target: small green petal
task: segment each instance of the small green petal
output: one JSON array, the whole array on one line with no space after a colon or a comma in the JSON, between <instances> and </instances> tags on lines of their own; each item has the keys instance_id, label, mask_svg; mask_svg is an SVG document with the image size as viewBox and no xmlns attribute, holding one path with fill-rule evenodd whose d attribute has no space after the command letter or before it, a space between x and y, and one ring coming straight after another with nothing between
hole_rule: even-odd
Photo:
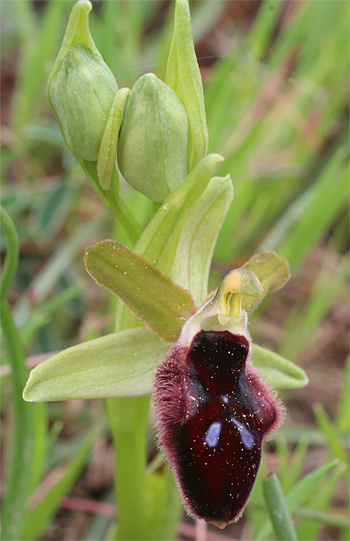
<instances>
[{"instance_id":1,"label":"small green petal","mask_svg":"<svg viewBox=\"0 0 350 541\"><path fill-rule=\"evenodd\" d=\"M290 278L289 265L288 260L271 251L269 252L262 252L253 256L249 261L245 263L242 267L251 271L258 277L263 289L263 296L259 298L248 296L243 297L243 308L249 315L254 311L266 295L275 291L283 287Z\"/></svg>"},{"instance_id":2,"label":"small green petal","mask_svg":"<svg viewBox=\"0 0 350 541\"><path fill-rule=\"evenodd\" d=\"M120 297L134 315L149 329L154 332L165 342L175 342L179 337L183 324L196 310L194 302L188 291L176 284L168 277L142 257L116 241L107 240L87 248L85 261L87 270L96 282Z\"/></svg>"},{"instance_id":3,"label":"small green petal","mask_svg":"<svg viewBox=\"0 0 350 541\"><path fill-rule=\"evenodd\" d=\"M131 94L131 90L127 88L122 88L117 93L113 102L102 138L98 154L97 167L97 172L100 184L104 190L108 190L110 186L112 176L116 166L118 136L123 116L124 109L127 96Z\"/></svg>"},{"instance_id":4,"label":"small green petal","mask_svg":"<svg viewBox=\"0 0 350 541\"><path fill-rule=\"evenodd\" d=\"M208 146L208 133L204 100L202 80L194 48L192 33L190 13L187 0L176 0L175 21L173 38L167 64L166 75L165 81L177 94L182 100L185 106L189 120L190 128L189 168L190 172L200 160L206 155Z\"/></svg>"},{"instance_id":5,"label":"small green petal","mask_svg":"<svg viewBox=\"0 0 350 541\"><path fill-rule=\"evenodd\" d=\"M169 345L165 344L154 334L143 327L125 330L69 348L52 357L35 368L31 373L23 394L24 400L38 402L77 399L89 399L115 397L143 396L151 393L154 374L156 368L168 351Z\"/></svg>"},{"instance_id":6,"label":"small green petal","mask_svg":"<svg viewBox=\"0 0 350 541\"><path fill-rule=\"evenodd\" d=\"M279 355L263 347L253 344L252 347L252 355L251 359L252 363L266 379L271 386L280 389L298 388L306 386L308 383L308 378L303 369Z\"/></svg>"}]
</instances>

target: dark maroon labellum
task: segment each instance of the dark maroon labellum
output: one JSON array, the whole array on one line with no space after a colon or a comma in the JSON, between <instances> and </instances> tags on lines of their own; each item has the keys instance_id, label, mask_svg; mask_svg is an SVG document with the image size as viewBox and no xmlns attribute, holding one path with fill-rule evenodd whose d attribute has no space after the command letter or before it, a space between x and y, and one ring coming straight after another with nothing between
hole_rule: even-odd
<instances>
[{"instance_id":1,"label":"dark maroon labellum","mask_svg":"<svg viewBox=\"0 0 350 541\"><path fill-rule=\"evenodd\" d=\"M155 398L160 444L164 449L174 470L188 510L192 514L222 527L238 519L242 512L254 484L260 462L263 438L276 427L281 419L280 407L273 395L261 381L247 361L251 346L246 338L229 332L200 331L193 339L189 349L178 345L172 348L157 372L155 382Z\"/></svg>"}]
</instances>

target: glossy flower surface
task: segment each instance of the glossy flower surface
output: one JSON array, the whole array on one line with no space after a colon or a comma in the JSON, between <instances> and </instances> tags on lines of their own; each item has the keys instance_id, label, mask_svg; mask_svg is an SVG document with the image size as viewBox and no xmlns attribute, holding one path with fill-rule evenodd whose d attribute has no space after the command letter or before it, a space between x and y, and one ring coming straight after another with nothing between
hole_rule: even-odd
<instances>
[{"instance_id":1,"label":"glossy flower surface","mask_svg":"<svg viewBox=\"0 0 350 541\"><path fill-rule=\"evenodd\" d=\"M215 316L209 315L199 326L212 327L216 330L199 329L195 315L187 324L178 342L170 351L156 372L154 393L159 431L159 442L167 455L172 466L182 493L185 505L190 514L223 527L239 518L244 508L254 484L261 458L262 442L271 431L278 427L282 420L281 407L274 395L250 364L251 341L244 320L235 325L230 323L221 325Z\"/></svg>"}]
</instances>

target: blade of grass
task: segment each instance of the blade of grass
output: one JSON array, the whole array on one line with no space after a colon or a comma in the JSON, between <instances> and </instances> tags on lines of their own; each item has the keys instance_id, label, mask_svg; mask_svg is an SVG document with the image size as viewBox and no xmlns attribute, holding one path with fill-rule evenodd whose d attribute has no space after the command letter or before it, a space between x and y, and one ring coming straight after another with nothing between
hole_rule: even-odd
<instances>
[{"instance_id":1,"label":"blade of grass","mask_svg":"<svg viewBox=\"0 0 350 541\"><path fill-rule=\"evenodd\" d=\"M339 431L343 434L349 434L350 430L350 356L347 357L344 373L343 386L338 406L338 409L336 417L336 424Z\"/></svg>"},{"instance_id":2,"label":"blade of grass","mask_svg":"<svg viewBox=\"0 0 350 541\"><path fill-rule=\"evenodd\" d=\"M175 539L178 526L182 513L182 507L177 486L174 477L172 470L166 465L164 476L165 476L165 488L163 496L163 504L161 513L161 517L158 523L158 528L154 538L160 541L165 541Z\"/></svg>"},{"instance_id":3,"label":"blade of grass","mask_svg":"<svg viewBox=\"0 0 350 541\"><path fill-rule=\"evenodd\" d=\"M296 267L300 264L310 248L318 242L329 228L334 220L338 217L340 211L346 204L348 192L348 169L342 168L342 163L348 150L342 146L334 155L328 163L325 169L311 187L294 202L273 229L260 247L261 250L275 250L289 260L291 267Z\"/></svg>"},{"instance_id":4,"label":"blade of grass","mask_svg":"<svg viewBox=\"0 0 350 541\"><path fill-rule=\"evenodd\" d=\"M349 530L349 521L350 519L349 514L343 513L339 510L339 512L331 512L321 511L313 509L303 507L301 508L297 508L296 511L297 516L316 520L321 527L323 524L332 526L336 528L344 528L345 530ZM314 536L306 538L305 536L301 539L315 539Z\"/></svg>"},{"instance_id":5,"label":"blade of grass","mask_svg":"<svg viewBox=\"0 0 350 541\"><path fill-rule=\"evenodd\" d=\"M265 54L274 32L284 3L279 0L265 0L261 5L248 36L247 45L251 53L260 61Z\"/></svg>"},{"instance_id":6,"label":"blade of grass","mask_svg":"<svg viewBox=\"0 0 350 541\"><path fill-rule=\"evenodd\" d=\"M6 452L6 489L4 497L2 513L2 535L4 539L16 541L19 537L20 528L23 517L23 511L26 504L31 478L31 472L34 432L35 411L29 404L25 404L21 397L28 374L25 364L25 354L20 335L14 323L6 298L17 268L19 247L16 229L11 219L4 209L0 206L0 220L8 241L8 245L1 288L2 293L0 310L2 329L7 345L9 361L11 365L12 396L14 412L11 439Z\"/></svg>"},{"instance_id":7,"label":"blade of grass","mask_svg":"<svg viewBox=\"0 0 350 541\"><path fill-rule=\"evenodd\" d=\"M335 497L339 481L343 478L347 468L342 463L322 482L318 489L308 502L307 507L303 506L306 512L309 508L320 513L326 512ZM318 517L310 518L305 518L299 521L297 531L300 538L306 541L310 540L311 541L318 538L322 527L322 523Z\"/></svg>"},{"instance_id":8,"label":"blade of grass","mask_svg":"<svg viewBox=\"0 0 350 541\"><path fill-rule=\"evenodd\" d=\"M90 237L105 226L109 216L105 213L100 213L87 224L83 222L69 240L58 247L51 258L33 280L30 286L30 298L28 293L22 296L15 310L15 320L20 327L25 323L31 315L31 307L34 299L36 304L42 303L59 279L71 264L74 259L79 253L83 256L82 248Z\"/></svg>"},{"instance_id":9,"label":"blade of grass","mask_svg":"<svg viewBox=\"0 0 350 541\"><path fill-rule=\"evenodd\" d=\"M61 500L70 490L78 476L87 462L93 444L100 431L100 428L93 428L83 441L76 455L71 461L59 479L34 509L29 510L25 516L19 539L26 541L31 541L40 537L44 531L52 516L57 512Z\"/></svg>"},{"instance_id":10,"label":"blade of grass","mask_svg":"<svg viewBox=\"0 0 350 541\"><path fill-rule=\"evenodd\" d=\"M333 468L338 464L338 460L334 460L321 466L300 480L286 496L286 500L290 513L293 514L296 508L304 504L318 489L318 487L321 482L330 471ZM254 537L255 541L261 541L269 538L272 529L270 521L264 521L264 523L258 527Z\"/></svg>"},{"instance_id":11,"label":"blade of grass","mask_svg":"<svg viewBox=\"0 0 350 541\"><path fill-rule=\"evenodd\" d=\"M81 537L81 541L101 541L109 539L106 535L111 525L113 519L109 516L105 515L95 514L90 520ZM102 500L105 503L114 504L114 493L111 489Z\"/></svg>"},{"instance_id":12,"label":"blade of grass","mask_svg":"<svg viewBox=\"0 0 350 541\"><path fill-rule=\"evenodd\" d=\"M21 397L28 375L25 365L25 356L18 331L14 324L7 302L1 301L1 315L2 327L8 348L8 356L12 370L12 383L13 387L12 394L14 406L14 411L11 440L6 452L6 489L2 513L2 535L4 539L17 541L20 537L19 533L28 494L31 474L30 469L33 449L34 409L25 404Z\"/></svg>"},{"instance_id":13,"label":"blade of grass","mask_svg":"<svg viewBox=\"0 0 350 541\"><path fill-rule=\"evenodd\" d=\"M293 49L298 47L303 30L304 22L308 15L308 10L310 9L310 5L309 1L304 3L299 3L287 21L279 35L278 38L267 59L268 65L271 69L280 64L283 60Z\"/></svg>"},{"instance_id":14,"label":"blade of grass","mask_svg":"<svg viewBox=\"0 0 350 541\"><path fill-rule=\"evenodd\" d=\"M301 475L304 465L307 454L310 444L308 438L302 435L298 442L295 450L293 456L293 460L292 467L289 467L288 476L286 474L284 488L285 493L289 493L292 488L297 482Z\"/></svg>"},{"instance_id":15,"label":"blade of grass","mask_svg":"<svg viewBox=\"0 0 350 541\"><path fill-rule=\"evenodd\" d=\"M55 0L48 3L40 22L37 22L35 31L31 30L26 36L23 46L19 71L19 75L17 79L13 103L11 125L15 131L19 130L33 117L33 113L44 101L37 98L45 95L45 89L46 63L51 59L58 44L63 23L63 19L68 3ZM20 9L23 10L24 4L20 1L15 4L23 4Z\"/></svg>"},{"instance_id":16,"label":"blade of grass","mask_svg":"<svg viewBox=\"0 0 350 541\"><path fill-rule=\"evenodd\" d=\"M52 315L56 310L70 301L78 297L79 294L83 291L86 286L85 282L77 282L71 286L68 287L62 291L54 295L52 299L46 301L35 308L33 310L30 317L23 326L21 330L22 338L24 344L28 344L39 330L50 321Z\"/></svg>"},{"instance_id":17,"label":"blade of grass","mask_svg":"<svg viewBox=\"0 0 350 541\"><path fill-rule=\"evenodd\" d=\"M279 467L278 473L279 475L279 482L281 486L282 491L286 494L286 487L288 483L289 475L291 469L289 464L290 460L289 459L289 455L288 444L286 438L282 436L282 437L278 438L276 443L278 459Z\"/></svg>"},{"instance_id":18,"label":"blade of grass","mask_svg":"<svg viewBox=\"0 0 350 541\"><path fill-rule=\"evenodd\" d=\"M100 40L97 41L98 48L103 58L116 77L117 74L119 59L121 53L116 35L116 30L120 15L120 3L113 1L103 2L101 13L101 25L103 30L100 34Z\"/></svg>"},{"instance_id":19,"label":"blade of grass","mask_svg":"<svg viewBox=\"0 0 350 541\"><path fill-rule=\"evenodd\" d=\"M330 452L333 457L338 459L346 464L349 464L347 452L342 445L340 439L340 435L335 424L331 420L324 409L321 403L314 403L313 406L313 411L318 425L325 435L326 436L327 446Z\"/></svg>"},{"instance_id":20,"label":"blade of grass","mask_svg":"<svg viewBox=\"0 0 350 541\"><path fill-rule=\"evenodd\" d=\"M314 339L315 334L332 306L346 286L348 278L349 266L349 260L345 256L337 266L338 257L330 252L325 259L323 265L317 277L306 305L304 308L295 307L285 323L279 347L282 354L292 359L296 359L309 342Z\"/></svg>"}]
</instances>

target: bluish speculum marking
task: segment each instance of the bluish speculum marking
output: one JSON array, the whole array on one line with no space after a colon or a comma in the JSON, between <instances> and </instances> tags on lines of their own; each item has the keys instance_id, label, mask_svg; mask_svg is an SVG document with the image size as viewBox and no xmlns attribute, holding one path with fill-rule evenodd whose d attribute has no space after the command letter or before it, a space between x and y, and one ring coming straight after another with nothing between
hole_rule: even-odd
<instances>
[{"instance_id":1,"label":"bluish speculum marking","mask_svg":"<svg viewBox=\"0 0 350 541\"><path fill-rule=\"evenodd\" d=\"M253 448L254 444L254 438L252 434L243 423L238 422L233 416L231 419L234 425L238 428L242 441L243 445L249 450Z\"/></svg>"},{"instance_id":2,"label":"bluish speculum marking","mask_svg":"<svg viewBox=\"0 0 350 541\"><path fill-rule=\"evenodd\" d=\"M276 420L276 412L272 404L262 394L250 378L246 378L246 362L249 350L249 342L245 337L235 335L229 332L200 331L193 339L185 360L184 373L184 387L187 391L188 411L185 422L176 429L176 439L178 462L178 471L185 496L191 504L191 508L197 515L216 522L230 522L239 515L247 500L255 480L261 456L262 437Z\"/></svg>"},{"instance_id":3,"label":"bluish speculum marking","mask_svg":"<svg viewBox=\"0 0 350 541\"><path fill-rule=\"evenodd\" d=\"M215 445L217 445L219 441L222 424L219 422L213 422L210 426L206 433L204 438L206 445L212 448L217 446Z\"/></svg>"}]
</instances>

